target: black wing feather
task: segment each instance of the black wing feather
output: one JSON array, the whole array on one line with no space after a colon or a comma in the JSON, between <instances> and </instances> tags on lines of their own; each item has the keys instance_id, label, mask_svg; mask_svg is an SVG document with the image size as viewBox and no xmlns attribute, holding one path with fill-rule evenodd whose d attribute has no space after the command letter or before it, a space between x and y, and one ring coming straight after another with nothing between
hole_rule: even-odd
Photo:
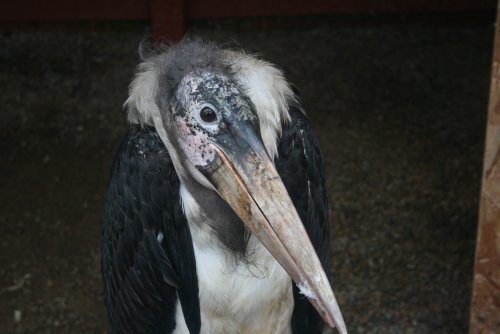
<instances>
[{"instance_id":1,"label":"black wing feather","mask_svg":"<svg viewBox=\"0 0 500 334\"><path fill-rule=\"evenodd\" d=\"M298 107L291 106L289 111L293 122L284 127L278 148L278 157L275 162L278 171L297 210L301 219L324 268L327 273L329 268L329 214L325 183L323 163L319 149L318 140L309 125L307 118ZM300 293L295 284L293 290L295 305L292 317L292 333L322 333L324 324L320 316L305 296Z\"/></svg>"},{"instance_id":2,"label":"black wing feather","mask_svg":"<svg viewBox=\"0 0 500 334\"><path fill-rule=\"evenodd\" d=\"M113 333L171 333L175 327L175 305L179 297L185 318L191 333L200 333L200 315L196 266L190 231L179 201L179 188L180 184L169 155L153 128L133 126L129 131L120 147L114 162L106 196L103 219L102 260L102 269L106 304Z\"/></svg>"}]
</instances>

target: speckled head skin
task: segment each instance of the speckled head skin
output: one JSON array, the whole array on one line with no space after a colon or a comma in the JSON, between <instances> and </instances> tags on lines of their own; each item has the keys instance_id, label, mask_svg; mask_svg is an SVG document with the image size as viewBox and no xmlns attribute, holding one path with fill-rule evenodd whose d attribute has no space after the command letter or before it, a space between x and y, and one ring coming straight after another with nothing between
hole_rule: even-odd
<instances>
[{"instance_id":1,"label":"speckled head skin","mask_svg":"<svg viewBox=\"0 0 500 334\"><path fill-rule=\"evenodd\" d=\"M227 55L227 51L220 49L213 44L195 39L191 39L170 47L167 52L161 53L155 57L157 75L157 87L154 96L169 143L175 150L178 156L175 162L182 178L194 177L197 181L210 189L210 183L199 174L196 170L202 173L207 169L214 168L213 164L217 162L214 144L218 142L231 142L223 138L231 131L237 131L238 126L232 129L230 125L246 123L260 138L260 131L258 119L254 104L246 94L245 88L241 86L235 77L231 62ZM215 113L215 120L208 122L203 120L200 114L205 107Z\"/></svg>"},{"instance_id":2,"label":"speckled head skin","mask_svg":"<svg viewBox=\"0 0 500 334\"><path fill-rule=\"evenodd\" d=\"M273 159L277 154L277 139L282 130L282 126L290 121L288 109L290 105L301 108L289 84L285 79L282 72L272 64L239 50L221 48L213 43L194 38L188 38L175 45L155 47L143 46L140 51L143 61L139 64L136 75L130 86L128 99L125 103L128 113L128 119L132 123L154 126L163 141L169 149L168 139L161 117L175 105L177 100L185 100L179 96L180 86L187 83L186 77L190 76L192 82L197 76L200 80L203 75L212 75L207 79L224 82L224 86L239 95L258 117L259 132L269 154ZM184 174L184 170L177 169L178 174ZM173 160L177 160L174 153Z\"/></svg>"},{"instance_id":3,"label":"speckled head skin","mask_svg":"<svg viewBox=\"0 0 500 334\"><path fill-rule=\"evenodd\" d=\"M231 125L246 123L246 126L253 128L256 133L260 132L255 110L250 100L244 94L238 86L225 75L211 72L210 69L201 69L191 72L183 77L176 90L175 94L166 105L160 103L160 111L165 114L163 118L164 125L171 138L172 145L177 145L185 155L185 160L199 168L208 168L210 164L214 162L216 155L214 145L218 142L223 142L226 135L232 131ZM201 114L204 109L209 110L215 115L214 120L206 121L202 118Z\"/></svg>"}]
</instances>

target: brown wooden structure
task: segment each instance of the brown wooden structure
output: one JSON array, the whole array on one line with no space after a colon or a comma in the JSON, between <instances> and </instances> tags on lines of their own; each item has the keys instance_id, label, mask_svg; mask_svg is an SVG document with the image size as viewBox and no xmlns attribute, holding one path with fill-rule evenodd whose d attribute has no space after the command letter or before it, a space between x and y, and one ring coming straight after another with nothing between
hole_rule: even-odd
<instances>
[{"instance_id":1,"label":"brown wooden structure","mask_svg":"<svg viewBox=\"0 0 500 334\"><path fill-rule=\"evenodd\" d=\"M470 329L470 334L489 334L500 333L500 25L500 7L497 13L497 20L492 71L486 140L481 195L481 200L477 242L473 292L471 308Z\"/></svg>"},{"instance_id":2,"label":"brown wooden structure","mask_svg":"<svg viewBox=\"0 0 500 334\"><path fill-rule=\"evenodd\" d=\"M5 26L17 22L47 22L133 20L151 20L154 36L172 39L179 39L185 31L185 24L188 19L222 18L227 17L298 16L313 15L342 14L379 13L407 13L430 12L473 11L494 9L496 5L496 0L311 0L307 1L299 0L259 0L249 1L241 0L237 1L231 0L75 0L71 1L63 0L3 0L0 6L0 22Z\"/></svg>"}]
</instances>

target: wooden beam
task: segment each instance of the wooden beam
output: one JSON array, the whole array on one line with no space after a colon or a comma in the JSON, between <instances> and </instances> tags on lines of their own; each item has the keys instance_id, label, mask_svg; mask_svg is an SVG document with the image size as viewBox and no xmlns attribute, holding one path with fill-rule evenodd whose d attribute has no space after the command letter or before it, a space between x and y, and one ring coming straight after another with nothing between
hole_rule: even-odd
<instances>
[{"instance_id":1,"label":"wooden beam","mask_svg":"<svg viewBox=\"0 0 500 334\"><path fill-rule=\"evenodd\" d=\"M236 0L90 0L2 0L0 15L0 21L53 21L96 20L119 20L126 19L140 20L149 19L151 15L162 16L168 19L173 19L174 13L179 12L183 21L184 17L194 19L229 17L288 16L337 14L396 13L463 11L491 10L496 8L496 0L368 0L256 0L250 1Z\"/></svg>"},{"instance_id":2,"label":"wooden beam","mask_svg":"<svg viewBox=\"0 0 500 334\"><path fill-rule=\"evenodd\" d=\"M497 12L497 20L489 104L487 129L481 195L480 213L477 240L473 290L469 334L487 334L500 333L500 25L500 6Z\"/></svg>"},{"instance_id":3,"label":"wooden beam","mask_svg":"<svg viewBox=\"0 0 500 334\"><path fill-rule=\"evenodd\" d=\"M398 0L275 0L235 1L231 0L186 0L186 9L187 17L193 19L235 17L282 16L326 15L331 14L357 14L380 13L407 13L430 12L463 11L478 10L491 10L496 8L496 0L422 0L416 1Z\"/></svg>"},{"instance_id":4,"label":"wooden beam","mask_svg":"<svg viewBox=\"0 0 500 334\"><path fill-rule=\"evenodd\" d=\"M181 39L185 32L185 25L184 2L183 0L151 0L151 17L153 37L157 40L163 40L176 41Z\"/></svg>"},{"instance_id":5,"label":"wooden beam","mask_svg":"<svg viewBox=\"0 0 500 334\"><path fill-rule=\"evenodd\" d=\"M129 0L76 0L72 1L62 0L3 0L0 9L0 21L64 21L97 20L120 20L124 19L139 20L145 20L149 19L149 12L150 6L149 1Z\"/></svg>"}]
</instances>

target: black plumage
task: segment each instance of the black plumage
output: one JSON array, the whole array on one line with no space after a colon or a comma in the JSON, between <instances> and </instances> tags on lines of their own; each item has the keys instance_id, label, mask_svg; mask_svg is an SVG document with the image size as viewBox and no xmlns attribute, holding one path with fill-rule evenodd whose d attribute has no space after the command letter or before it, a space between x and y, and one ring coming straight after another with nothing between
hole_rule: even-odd
<instances>
[{"instance_id":1,"label":"black plumage","mask_svg":"<svg viewBox=\"0 0 500 334\"><path fill-rule=\"evenodd\" d=\"M324 169L317 138L312 130L306 117L298 108L291 107L289 111L292 121L290 125L285 127L278 147L279 155L275 162L278 171L296 208L322 264L328 273L329 263L329 211L325 184ZM292 330L294 334L303 333L322 333L324 324L316 310L305 296L300 293L296 285L294 283L293 290L295 306L292 316Z\"/></svg>"},{"instance_id":2,"label":"black plumage","mask_svg":"<svg viewBox=\"0 0 500 334\"><path fill-rule=\"evenodd\" d=\"M154 129L135 125L127 133L114 161L106 195L103 219L102 268L106 304L113 333L170 333L175 327L175 307L178 295L189 327L192 334L200 331L200 315L198 299L198 287L194 254L189 228L179 201L179 181L168 153Z\"/></svg>"},{"instance_id":3,"label":"black plumage","mask_svg":"<svg viewBox=\"0 0 500 334\"><path fill-rule=\"evenodd\" d=\"M179 181L168 153L160 139L153 128L134 125L127 133L115 159L105 201L102 249L102 266L106 303L113 333L170 333L175 327L175 307L178 295L190 333L198 333L200 329L200 311L195 260L189 226L182 210L179 199ZM328 209L323 168L318 142L308 123L306 116L297 107L290 107L291 123L284 125L278 144L278 156L275 160L276 167L299 214L316 251L324 267L328 273ZM325 324L309 301L294 284L294 296L295 306L292 317L292 333L321 333Z\"/></svg>"}]
</instances>

